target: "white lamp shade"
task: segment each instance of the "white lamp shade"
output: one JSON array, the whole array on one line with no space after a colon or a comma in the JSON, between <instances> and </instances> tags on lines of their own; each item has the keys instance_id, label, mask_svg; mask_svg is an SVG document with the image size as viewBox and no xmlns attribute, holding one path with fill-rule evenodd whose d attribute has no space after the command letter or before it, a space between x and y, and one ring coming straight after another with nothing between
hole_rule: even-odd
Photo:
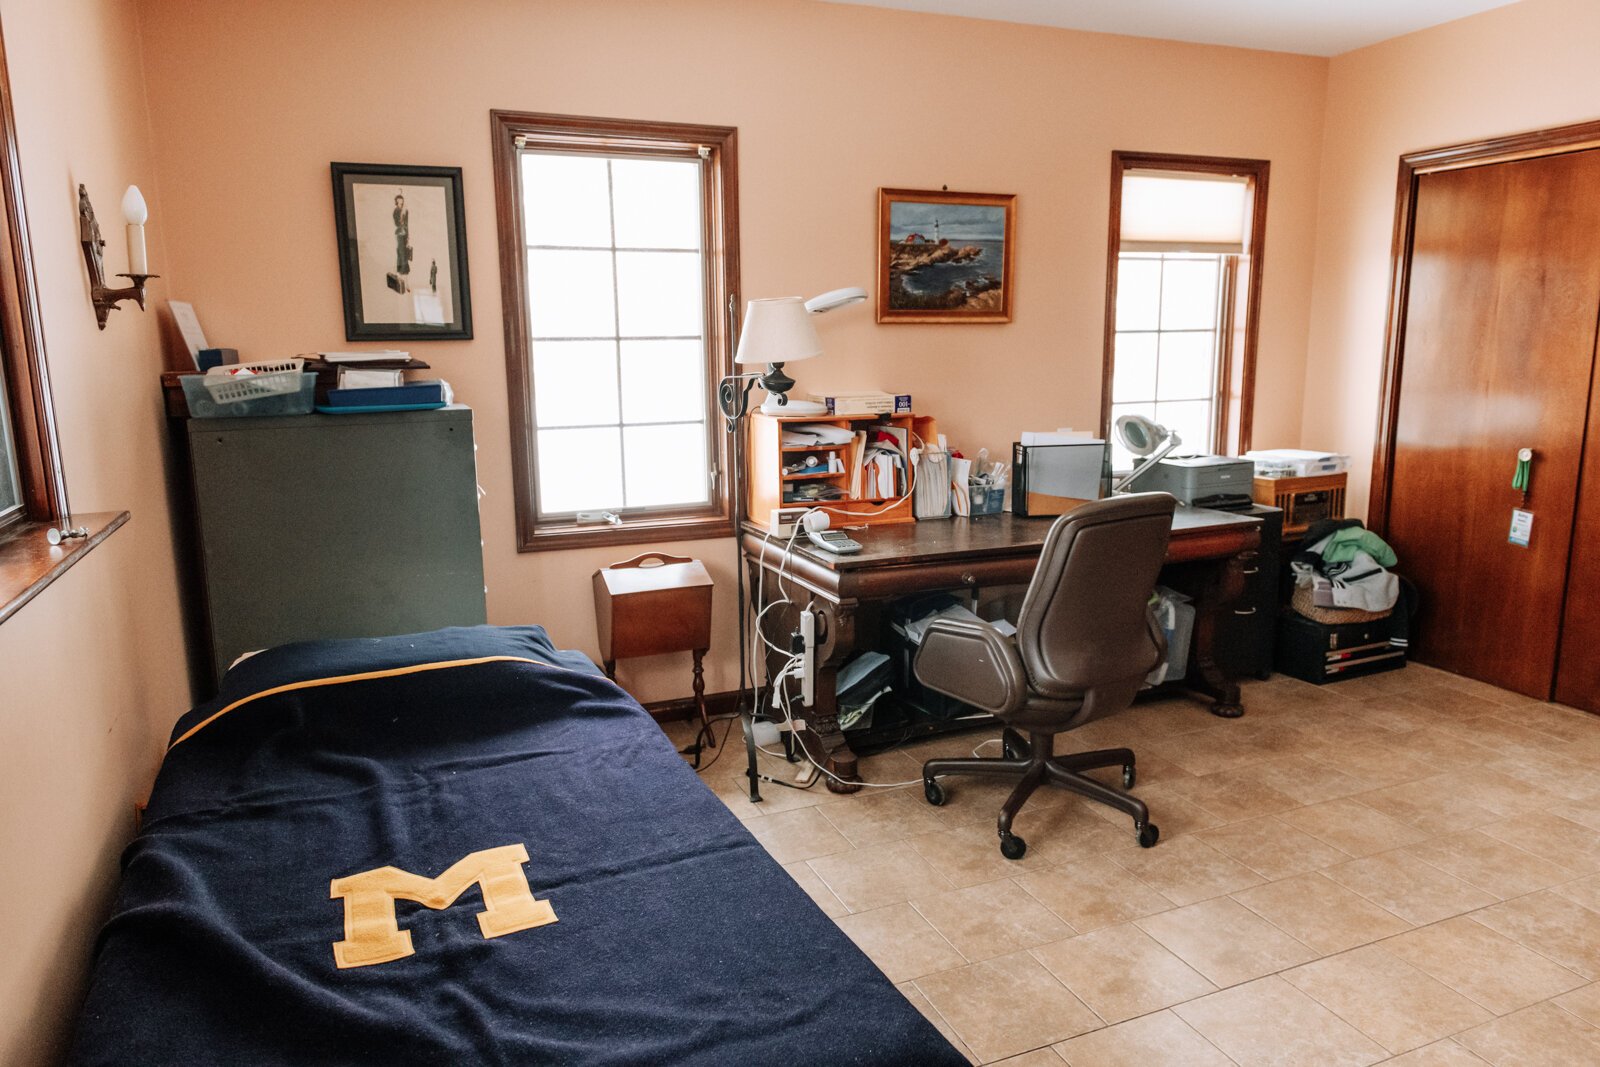
<instances>
[{"instance_id":1,"label":"white lamp shade","mask_svg":"<svg viewBox=\"0 0 1600 1067\"><path fill-rule=\"evenodd\" d=\"M1120 222L1121 252L1193 252L1242 254L1250 205L1250 187L1246 179L1227 176L1129 171L1123 177Z\"/></svg>"},{"instance_id":2,"label":"white lamp shade","mask_svg":"<svg viewBox=\"0 0 1600 1067\"><path fill-rule=\"evenodd\" d=\"M822 351L818 335L801 298L795 297L749 300L735 360L740 364L787 363L819 356Z\"/></svg>"}]
</instances>

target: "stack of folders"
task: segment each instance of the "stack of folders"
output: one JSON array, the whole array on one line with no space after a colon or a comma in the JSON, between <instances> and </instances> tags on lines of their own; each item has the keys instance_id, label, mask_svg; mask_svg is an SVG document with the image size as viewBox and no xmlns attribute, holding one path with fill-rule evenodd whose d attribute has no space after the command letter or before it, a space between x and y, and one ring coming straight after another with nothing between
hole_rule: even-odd
<instances>
[{"instance_id":1,"label":"stack of folders","mask_svg":"<svg viewBox=\"0 0 1600 1067\"><path fill-rule=\"evenodd\" d=\"M861 492L857 495L863 498L883 500L894 499L905 495L908 487L909 433L906 429L888 424L874 424L864 431L864 446L859 450Z\"/></svg>"}]
</instances>

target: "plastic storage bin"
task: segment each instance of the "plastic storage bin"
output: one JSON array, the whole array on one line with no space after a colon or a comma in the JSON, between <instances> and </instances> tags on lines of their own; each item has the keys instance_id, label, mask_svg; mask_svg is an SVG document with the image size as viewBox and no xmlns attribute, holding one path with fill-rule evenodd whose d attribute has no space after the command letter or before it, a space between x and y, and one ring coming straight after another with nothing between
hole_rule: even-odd
<instances>
[{"instance_id":1,"label":"plastic storage bin","mask_svg":"<svg viewBox=\"0 0 1600 1067\"><path fill-rule=\"evenodd\" d=\"M218 403L208 388L205 375L185 375L180 378L190 416L196 418L290 415L308 414L313 410L317 374L309 372L301 372L297 391L263 396L227 403Z\"/></svg>"},{"instance_id":2,"label":"plastic storage bin","mask_svg":"<svg viewBox=\"0 0 1600 1067\"><path fill-rule=\"evenodd\" d=\"M1297 449L1247 451L1243 457L1254 461L1256 476L1270 478L1323 476L1345 472L1348 468L1350 459L1348 455Z\"/></svg>"}]
</instances>

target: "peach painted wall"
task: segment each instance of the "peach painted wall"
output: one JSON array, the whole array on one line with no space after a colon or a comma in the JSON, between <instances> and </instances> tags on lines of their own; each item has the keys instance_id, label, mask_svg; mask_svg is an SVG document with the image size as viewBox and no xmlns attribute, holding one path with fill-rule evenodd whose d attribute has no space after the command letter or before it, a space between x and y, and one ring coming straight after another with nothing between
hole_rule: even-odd
<instances>
[{"instance_id":1,"label":"peach painted wall","mask_svg":"<svg viewBox=\"0 0 1600 1067\"><path fill-rule=\"evenodd\" d=\"M494 108L736 125L739 129L744 295L811 294L845 284L872 285L877 186L949 188L1019 193L1015 322L1002 326L875 326L870 307L837 312L821 322L826 357L797 369L803 385L908 389L960 447L1004 455L1020 429L1094 425L1098 417L1110 151L1126 149L1263 157L1273 161L1256 427L1261 447L1298 444L1326 60L788 0L676 0L664 2L321 0L141 0L151 109L172 261L211 338L263 358L344 344L327 163L334 160L463 166L477 340L414 345L476 410L490 621L546 623L560 642L595 651L590 573L630 551L515 552L488 112ZM710 688L733 687L733 545L725 540L672 546L705 559L720 589ZM687 692L686 658L621 666L622 681L647 701Z\"/></svg>"},{"instance_id":2,"label":"peach painted wall","mask_svg":"<svg viewBox=\"0 0 1600 1067\"><path fill-rule=\"evenodd\" d=\"M107 271L126 270L119 203L126 184L139 183L151 203L150 251L156 270L169 276L146 116L137 12L122 0L0 0L34 257L61 440L72 502L81 511L130 510L133 520L0 627L0 813L0 1064L53 1062L81 999L92 938L111 901L119 853L133 832L133 803L147 795L168 727L189 703L167 504L160 399L153 383L161 361L155 318L137 311L119 310L105 333L96 329L77 232L76 184L86 183L108 240Z\"/></svg>"},{"instance_id":3,"label":"peach painted wall","mask_svg":"<svg viewBox=\"0 0 1600 1067\"><path fill-rule=\"evenodd\" d=\"M1518 3L1337 57L1331 61L1324 143L1313 310L1307 360L1302 439L1304 446L1342 451L1352 455L1351 504L1356 514L1364 514L1370 478L1387 307L1398 159L1408 152L1600 117L1600 80L1596 76L1595 40L1600 40L1600 7L1591 0L1524 0Z\"/></svg>"}]
</instances>

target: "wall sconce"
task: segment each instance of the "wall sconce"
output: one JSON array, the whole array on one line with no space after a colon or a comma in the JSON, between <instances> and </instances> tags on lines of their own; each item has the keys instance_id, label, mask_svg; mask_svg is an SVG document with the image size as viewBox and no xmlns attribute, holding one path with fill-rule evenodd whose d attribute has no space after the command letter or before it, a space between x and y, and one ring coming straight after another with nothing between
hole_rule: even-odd
<instances>
[{"instance_id":1,"label":"wall sconce","mask_svg":"<svg viewBox=\"0 0 1600 1067\"><path fill-rule=\"evenodd\" d=\"M148 218L148 209L137 187L130 185L121 205L127 222L130 273L117 275L131 280L132 285L119 288L108 288L105 283L103 249L105 245L84 185L79 185L80 235L90 279L92 300L100 330L105 329L109 313L123 301L131 299L136 301L141 310L145 310L145 284L148 279L160 276L147 273L148 268L143 227Z\"/></svg>"}]
</instances>

